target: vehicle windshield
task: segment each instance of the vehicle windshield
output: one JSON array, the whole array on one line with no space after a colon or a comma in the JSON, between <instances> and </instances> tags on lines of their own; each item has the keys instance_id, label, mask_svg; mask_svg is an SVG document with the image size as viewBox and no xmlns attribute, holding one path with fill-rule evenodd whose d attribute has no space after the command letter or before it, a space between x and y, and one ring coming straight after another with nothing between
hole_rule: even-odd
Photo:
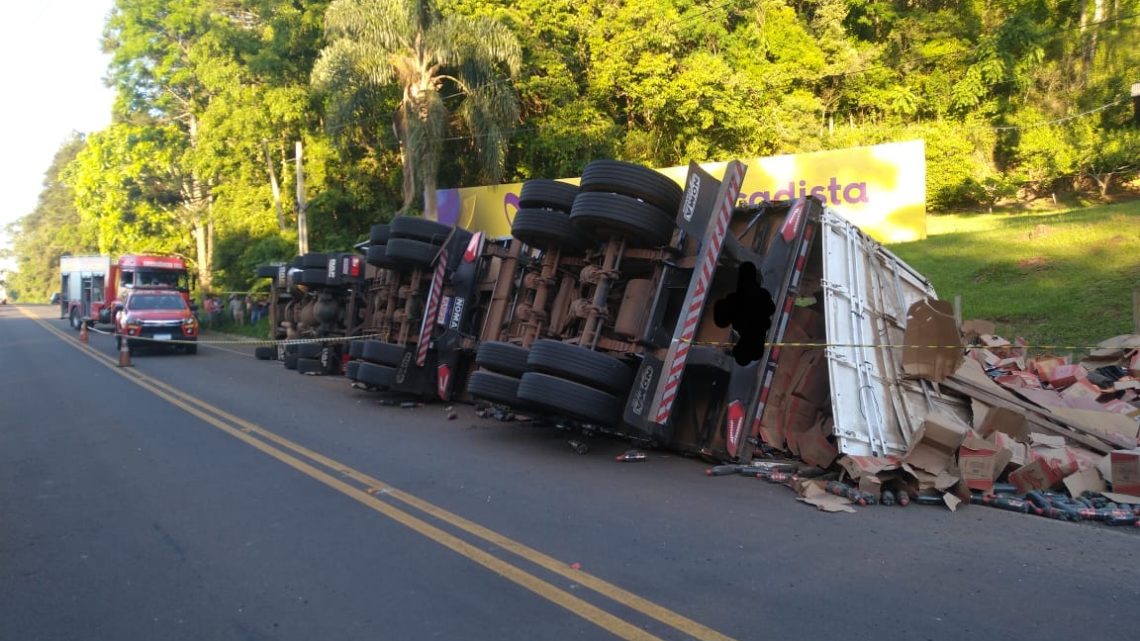
<instances>
[{"instance_id":1,"label":"vehicle windshield","mask_svg":"<svg viewBox=\"0 0 1140 641\"><path fill-rule=\"evenodd\" d=\"M138 269L133 272L124 272L123 277L124 284L136 287L159 287L183 290L188 288L188 274L184 271L170 270Z\"/></svg>"},{"instance_id":2,"label":"vehicle windshield","mask_svg":"<svg viewBox=\"0 0 1140 641\"><path fill-rule=\"evenodd\" d=\"M185 310L186 306L181 296L172 294L168 295L158 295L132 296L129 301L128 309L136 311L143 310Z\"/></svg>"}]
</instances>

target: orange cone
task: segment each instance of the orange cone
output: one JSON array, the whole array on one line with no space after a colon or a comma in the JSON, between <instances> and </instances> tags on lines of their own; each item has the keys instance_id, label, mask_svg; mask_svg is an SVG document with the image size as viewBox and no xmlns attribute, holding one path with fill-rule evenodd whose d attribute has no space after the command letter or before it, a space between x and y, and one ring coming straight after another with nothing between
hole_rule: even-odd
<instances>
[{"instance_id":1,"label":"orange cone","mask_svg":"<svg viewBox=\"0 0 1140 641\"><path fill-rule=\"evenodd\" d=\"M79 333L79 341L84 344L88 344L88 328L87 323L85 319L81 319L81 323Z\"/></svg>"},{"instance_id":2,"label":"orange cone","mask_svg":"<svg viewBox=\"0 0 1140 641\"><path fill-rule=\"evenodd\" d=\"M120 337L120 343L118 367L131 367L131 362L129 346L129 341L124 337Z\"/></svg>"}]
</instances>

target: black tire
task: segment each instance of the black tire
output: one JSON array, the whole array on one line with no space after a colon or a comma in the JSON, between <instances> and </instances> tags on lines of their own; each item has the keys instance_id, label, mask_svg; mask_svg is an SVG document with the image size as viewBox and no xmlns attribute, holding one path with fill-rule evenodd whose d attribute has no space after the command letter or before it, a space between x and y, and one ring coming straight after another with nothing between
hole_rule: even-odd
<instances>
[{"instance_id":1,"label":"black tire","mask_svg":"<svg viewBox=\"0 0 1140 641\"><path fill-rule=\"evenodd\" d=\"M357 380L358 369L361 363L360 361L351 361L346 364L344 374L346 378L353 381Z\"/></svg>"},{"instance_id":2,"label":"black tire","mask_svg":"<svg viewBox=\"0 0 1140 641\"><path fill-rule=\"evenodd\" d=\"M388 242L390 235L390 226L387 224L376 224L371 227L369 241L370 245L383 245Z\"/></svg>"},{"instance_id":3,"label":"black tire","mask_svg":"<svg viewBox=\"0 0 1140 641\"><path fill-rule=\"evenodd\" d=\"M528 350L520 346L504 342L491 341L480 343L476 353L476 364L485 369L517 378L521 377L527 370Z\"/></svg>"},{"instance_id":4,"label":"black tire","mask_svg":"<svg viewBox=\"0 0 1140 641\"><path fill-rule=\"evenodd\" d=\"M322 271L327 270L329 255L322 253L307 253L301 257L301 261L300 267L307 268L320 268Z\"/></svg>"},{"instance_id":5,"label":"black tire","mask_svg":"<svg viewBox=\"0 0 1140 641\"><path fill-rule=\"evenodd\" d=\"M422 218L410 216L402 216L393 219L390 225L390 237L388 244L394 239L409 239L437 245L441 245L451 232L451 226Z\"/></svg>"},{"instance_id":6,"label":"black tire","mask_svg":"<svg viewBox=\"0 0 1140 641\"><path fill-rule=\"evenodd\" d=\"M283 360L283 366L287 369L295 370L298 366L298 358L296 354L286 354Z\"/></svg>"},{"instance_id":7,"label":"black tire","mask_svg":"<svg viewBox=\"0 0 1140 641\"><path fill-rule=\"evenodd\" d=\"M661 210L671 219L677 215L683 195L683 189L670 178L652 169L638 165L614 160L598 160L590 163L585 167L580 182L579 192L605 192L626 195L652 204Z\"/></svg>"},{"instance_id":8,"label":"black tire","mask_svg":"<svg viewBox=\"0 0 1140 641\"><path fill-rule=\"evenodd\" d=\"M284 355L292 355L296 356L298 349L298 344L293 343L284 345Z\"/></svg>"},{"instance_id":9,"label":"black tire","mask_svg":"<svg viewBox=\"0 0 1140 641\"><path fill-rule=\"evenodd\" d=\"M569 220L579 229L590 231L599 236L610 235L625 236L629 245L637 247L658 247L670 243L675 226L674 222L654 206L624 195L608 193L581 193L576 200Z\"/></svg>"},{"instance_id":10,"label":"black tire","mask_svg":"<svg viewBox=\"0 0 1140 641\"><path fill-rule=\"evenodd\" d=\"M528 372L522 378L518 387L517 396L520 401L556 414L576 418L603 425L612 425L618 421L623 403L614 395L568 380L537 372Z\"/></svg>"},{"instance_id":11,"label":"black tire","mask_svg":"<svg viewBox=\"0 0 1140 641\"><path fill-rule=\"evenodd\" d=\"M525 182L520 190L519 201L519 207L523 209L549 209L568 213L579 190L577 186L563 182L545 179L533 179Z\"/></svg>"},{"instance_id":12,"label":"black tire","mask_svg":"<svg viewBox=\"0 0 1140 641\"><path fill-rule=\"evenodd\" d=\"M302 343L297 345L297 356L303 359L315 359L320 357L323 346L319 343Z\"/></svg>"},{"instance_id":13,"label":"black tire","mask_svg":"<svg viewBox=\"0 0 1140 641\"><path fill-rule=\"evenodd\" d=\"M79 332L81 328L82 323L79 312L77 308L73 308L70 313L69 318L69 322L72 328Z\"/></svg>"},{"instance_id":14,"label":"black tire","mask_svg":"<svg viewBox=\"0 0 1140 641\"><path fill-rule=\"evenodd\" d=\"M527 371L541 372L576 382L625 397L631 387L634 373L626 363L614 357L571 344L549 339L540 339L533 344L527 360Z\"/></svg>"},{"instance_id":15,"label":"black tire","mask_svg":"<svg viewBox=\"0 0 1140 641\"><path fill-rule=\"evenodd\" d=\"M367 250L366 257L366 261L372 265L381 268L389 269L396 267L396 263L387 257L387 245L370 245Z\"/></svg>"},{"instance_id":16,"label":"black tire","mask_svg":"<svg viewBox=\"0 0 1140 641\"><path fill-rule=\"evenodd\" d=\"M405 346L398 344L384 342L376 340L367 340L362 347L360 358L365 361L376 364L395 367L399 364L406 350Z\"/></svg>"},{"instance_id":17,"label":"black tire","mask_svg":"<svg viewBox=\"0 0 1140 641\"><path fill-rule=\"evenodd\" d=\"M478 371L471 374L467 386L467 392L473 397L513 407L519 407L520 403L517 394L520 380L514 377L483 371Z\"/></svg>"},{"instance_id":18,"label":"black tire","mask_svg":"<svg viewBox=\"0 0 1140 641\"><path fill-rule=\"evenodd\" d=\"M573 224L568 216L560 212L540 209L519 209L512 220L511 236L537 249L550 249L555 248L572 253L581 253L591 244L590 238Z\"/></svg>"},{"instance_id":19,"label":"black tire","mask_svg":"<svg viewBox=\"0 0 1140 641\"><path fill-rule=\"evenodd\" d=\"M402 238L391 238L385 248L386 257L395 264L403 266L409 266L430 267L439 252L439 247L422 241Z\"/></svg>"},{"instance_id":20,"label":"black tire","mask_svg":"<svg viewBox=\"0 0 1140 641\"><path fill-rule=\"evenodd\" d=\"M350 342L349 347L349 356L353 359L359 359L362 357L365 340L357 339Z\"/></svg>"},{"instance_id":21,"label":"black tire","mask_svg":"<svg viewBox=\"0 0 1140 641\"><path fill-rule=\"evenodd\" d=\"M301 374L311 374L325 373L325 368L320 359L318 358L297 358L296 369Z\"/></svg>"},{"instance_id":22,"label":"black tire","mask_svg":"<svg viewBox=\"0 0 1140 641\"><path fill-rule=\"evenodd\" d=\"M378 387L390 387L395 383L396 372L395 368L366 362L360 362L357 369L356 380L371 385Z\"/></svg>"},{"instance_id":23,"label":"black tire","mask_svg":"<svg viewBox=\"0 0 1140 641\"><path fill-rule=\"evenodd\" d=\"M277 349L272 346L259 346L255 348L254 355L257 360L276 360L277 356Z\"/></svg>"},{"instance_id":24,"label":"black tire","mask_svg":"<svg viewBox=\"0 0 1140 641\"><path fill-rule=\"evenodd\" d=\"M300 275L300 284L308 286L322 286L327 284L327 268L305 268Z\"/></svg>"},{"instance_id":25,"label":"black tire","mask_svg":"<svg viewBox=\"0 0 1140 641\"><path fill-rule=\"evenodd\" d=\"M278 266L274 265L261 265L256 268L256 275L260 278L274 278L278 273Z\"/></svg>"}]
</instances>

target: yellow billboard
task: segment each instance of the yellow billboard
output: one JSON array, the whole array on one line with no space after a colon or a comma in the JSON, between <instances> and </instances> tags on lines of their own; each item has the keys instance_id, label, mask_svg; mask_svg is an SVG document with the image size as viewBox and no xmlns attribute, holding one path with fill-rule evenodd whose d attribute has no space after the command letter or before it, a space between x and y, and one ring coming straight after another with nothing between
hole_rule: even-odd
<instances>
[{"instance_id":1,"label":"yellow billboard","mask_svg":"<svg viewBox=\"0 0 1140 641\"><path fill-rule=\"evenodd\" d=\"M923 140L910 141L819 152L758 158L744 161L747 169L740 200L744 204L816 195L838 213L881 242L888 243L918 240L926 237L925 204L925 158ZM521 183L438 190L439 221L498 236L509 236L512 218L517 210ZM687 166L659 169L680 185L684 184ZM702 164L705 170L718 177L722 176L726 162ZM577 183L578 178L570 178L566 182Z\"/></svg>"}]
</instances>

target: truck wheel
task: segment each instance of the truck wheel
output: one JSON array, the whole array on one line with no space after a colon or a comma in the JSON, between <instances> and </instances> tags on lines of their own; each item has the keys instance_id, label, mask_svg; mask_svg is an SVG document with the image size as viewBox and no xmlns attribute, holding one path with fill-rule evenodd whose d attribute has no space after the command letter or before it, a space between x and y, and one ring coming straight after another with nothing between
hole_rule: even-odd
<instances>
[{"instance_id":1,"label":"truck wheel","mask_svg":"<svg viewBox=\"0 0 1140 641\"><path fill-rule=\"evenodd\" d=\"M390 235L390 226L387 224L376 224L371 227L369 240L370 246L383 245L388 242Z\"/></svg>"},{"instance_id":2,"label":"truck wheel","mask_svg":"<svg viewBox=\"0 0 1140 641\"><path fill-rule=\"evenodd\" d=\"M323 347L320 343L302 343L297 345L297 355L303 359L315 359L320 357Z\"/></svg>"},{"instance_id":3,"label":"truck wheel","mask_svg":"<svg viewBox=\"0 0 1140 641\"><path fill-rule=\"evenodd\" d=\"M395 368L367 362L360 362L357 369L356 380L373 386L386 388L392 386L395 381L396 372Z\"/></svg>"},{"instance_id":4,"label":"truck wheel","mask_svg":"<svg viewBox=\"0 0 1140 641\"><path fill-rule=\"evenodd\" d=\"M325 369L320 359L314 358L298 358L296 364L296 370L302 374L321 374L325 373Z\"/></svg>"},{"instance_id":5,"label":"truck wheel","mask_svg":"<svg viewBox=\"0 0 1140 641\"><path fill-rule=\"evenodd\" d=\"M536 372L528 372L522 378L518 388L517 395L520 400L557 414L573 417L598 424L611 425L617 422L621 409L621 402L617 397L602 391L568 380Z\"/></svg>"},{"instance_id":6,"label":"truck wheel","mask_svg":"<svg viewBox=\"0 0 1140 641\"><path fill-rule=\"evenodd\" d=\"M401 216L393 219L390 225L390 239L387 244L391 245L391 239L409 239L441 246L451 232L451 227L434 221L412 216Z\"/></svg>"},{"instance_id":7,"label":"truck wheel","mask_svg":"<svg viewBox=\"0 0 1140 641\"><path fill-rule=\"evenodd\" d=\"M632 247L656 247L668 244L671 240L675 225L673 221L654 206L625 195L606 193L581 193L576 200L570 216L571 222L580 229L594 231L595 235L613 234L625 237Z\"/></svg>"},{"instance_id":8,"label":"truck wheel","mask_svg":"<svg viewBox=\"0 0 1140 641\"><path fill-rule=\"evenodd\" d=\"M515 214L511 228L511 236L533 247L540 249L556 248L573 253L580 253L592 243L586 235L572 224L569 217L560 212L540 209L521 209Z\"/></svg>"},{"instance_id":9,"label":"truck wheel","mask_svg":"<svg viewBox=\"0 0 1140 641\"><path fill-rule=\"evenodd\" d=\"M387 245L370 245L367 250L366 257L367 263L380 268L391 268L395 266L394 262L388 259L387 254Z\"/></svg>"},{"instance_id":10,"label":"truck wheel","mask_svg":"<svg viewBox=\"0 0 1140 641\"><path fill-rule=\"evenodd\" d=\"M301 274L300 282L304 285L309 286L323 286L327 284L327 270L324 268L305 268Z\"/></svg>"},{"instance_id":11,"label":"truck wheel","mask_svg":"<svg viewBox=\"0 0 1140 641\"><path fill-rule=\"evenodd\" d=\"M393 237L387 244L385 252L388 259L399 265L430 267L439 252L439 246L417 240Z\"/></svg>"},{"instance_id":12,"label":"truck wheel","mask_svg":"<svg viewBox=\"0 0 1140 641\"><path fill-rule=\"evenodd\" d=\"M287 353L283 360L283 366L287 369L295 370L298 366L298 357L295 353L291 354Z\"/></svg>"},{"instance_id":13,"label":"truck wheel","mask_svg":"<svg viewBox=\"0 0 1140 641\"><path fill-rule=\"evenodd\" d=\"M306 268L319 268L323 271L327 269L329 255L322 253L307 253L301 257L301 267Z\"/></svg>"},{"instance_id":14,"label":"truck wheel","mask_svg":"<svg viewBox=\"0 0 1140 641\"><path fill-rule=\"evenodd\" d=\"M614 357L578 346L549 339L540 339L533 344L527 362L527 370L549 374L613 393L623 395L627 393L632 385L633 371L626 363Z\"/></svg>"},{"instance_id":15,"label":"truck wheel","mask_svg":"<svg viewBox=\"0 0 1140 641\"><path fill-rule=\"evenodd\" d=\"M670 178L652 169L638 165L614 160L598 160L590 163L585 167L580 180L579 192L605 192L625 195L654 205L672 219L677 213L683 196L682 188Z\"/></svg>"},{"instance_id":16,"label":"truck wheel","mask_svg":"<svg viewBox=\"0 0 1140 641\"><path fill-rule=\"evenodd\" d=\"M376 340L363 341L360 358L368 362L380 365L390 366L394 367L398 365L406 350L403 345L391 343L387 343Z\"/></svg>"},{"instance_id":17,"label":"truck wheel","mask_svg":"<svg viewBox=\"0 0 1140 641\"><path fill-rule=\"evenodd\" d=\"M271 346L259 346L255 348L254 355L257 360L276 360L277 356L277 351L275 347Z\"/></svg>"},{"instance_id":18,"label":"truck wheel","mask_svg":"<svg viewBox=\"0 0 1140 641\"><path fill-rule=\"evenodd\" d=\"M78 331L81 327L81 321L78 310L77 308L72 308L69 318L71 327Z\"/></svg>"},{"instance_id":19,"label":"truck wheel","mask_svg":"<svg viewBox=\"0 0 1140 641\"><path fill-rule=\"evenodd\" d=\"M357 380L358 369L361 363L360 361L354 361L347 362L344 374L346 378L353 381Z\"/></svg>"},{"instance_id":20,"label":"truck wheel","mask_svg":"<svg viewBox=\"0 0 1140 641\"><path fill-rule=\"evenodd\" d=\"M483 371L477 371L470 375L467 386L467 392L473 397L513 407L518 407L520 403L517 393L520 382L519 378Z\"/></svg>"},{"instance_id":21,"label":"truck wheel","mask_svg":"<svg viewBox=\"0 0 1140 641\"><path fill-rule=\"evenodd\" d=\"M579 191L577 186L564 182L546 179L533 179L525 182L520 190L519 205L520 209L547 209L565 212L569 212L575 198Z\"/></svg>"},{"instance_id":22,"label":"truck wheel","mask_svg":"<svg viewBox=\"0 0 1140 641\"><path fill-rule=\"evenodd\" d=\"M349 347L349 356L353 359L358 359L362 358L363 348L366 341L361 339L351 340Z\"/></svg>"},{"instance_id":23,"label":"truck wheel","mask_svg":"<svg viewBox=\"0 0 1140 641\"><path fill-rule=\"evenodd\" d=\"M491 341L480 343L476 353L476 364L480 367L495 372L517 378L521 377L527 370L528 356L528 350L520 346L504 342Z\"/></svg>"}]
</instances>

